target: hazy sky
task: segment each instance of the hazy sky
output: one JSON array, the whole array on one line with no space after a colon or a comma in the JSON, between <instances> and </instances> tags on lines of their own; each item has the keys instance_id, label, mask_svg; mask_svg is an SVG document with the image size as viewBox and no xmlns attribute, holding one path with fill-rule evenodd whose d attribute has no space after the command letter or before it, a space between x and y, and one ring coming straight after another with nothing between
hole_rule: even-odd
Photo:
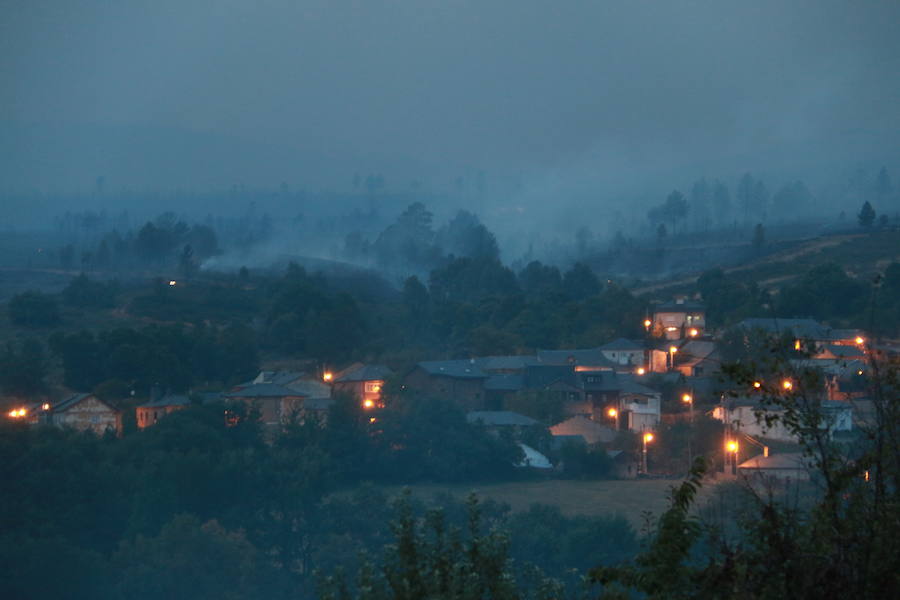
<instances>
[{"instance_id":1,"label":"hazy sky","mask_svg":"<svg viewBox=\"0 0 900 600\"><path fill-rule=\"evenodd\" d=\"M896 161L900 123L900 2L793 1L683 2L487 0L323 1L286 0L0 1L0 188L89 189L97 175L105 175L111 188L225 187L239 181L250 185L347 186L354 172L382 172L394 186L419 178L437 190L458 175L484 170L490 179L520 178L538 195L564 189L632 187L645 180L688 180L703 174L728 176L747 169L778 174L805 173L863 161Z\"/></svg>"}]
</instances>

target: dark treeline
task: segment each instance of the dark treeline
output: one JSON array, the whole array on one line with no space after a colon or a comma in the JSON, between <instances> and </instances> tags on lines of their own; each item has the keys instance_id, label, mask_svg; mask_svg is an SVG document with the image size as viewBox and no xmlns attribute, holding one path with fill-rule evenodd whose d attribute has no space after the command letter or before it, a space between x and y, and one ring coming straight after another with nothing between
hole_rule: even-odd
<instances>
[{"instance_id":1,"label":"dark treeline","mask_svg":"<svg viewBox=\"0 0 900 600\"><path fill-rule=\"evenodd\" d=\"M384 493L365 486L335 494L361 482L495 480L513 477L511 463L520 451L511 441L492 436L466 422L463 412L452 404L421 402L402 404L380 415L376 425L359 412L356 401L340 398L323 426L315 422L295 423L267 444L253 414L236 405L228 409L239 415L237 423L226 427L222 406L196 406L177 412L152 428L128 434L119 440L59 430L4 423L0 429L0 477L6 482L0 495L0 556L15 575L1 579L0 594L5 598L57 598L78 590L79 596L97 598L314 598L318 574L333 574L338 567L355 569L363 551L376 556L392 538L390 525L395 514ZM537 565L545 575L565 580L571 568L585 570L597 564L614 564L637 551L636 534L623 518L566 518L556 509L541 506L514 516L505 508L489 502L481 507L485 528L501 527L511 535L510 553L523 577ZM464 530L467 512L460 500L440 498L449 527ZM424 515L423 504L414 501L412 509L416 516Z\"/></svg>"},{"instance_id":2,"label":"dark treeline","mask_svg":"<svg viewBox=\"0 0 900 600\"><path fill-rule=\"evenodd\" d=\"M364 285L339 286L328 278L292 264L281 276L239 272L173 286L164 281L124 291L114 283L102 283L80 274L58 297L30 291L14 297L7 308L11 321L25 330L24 340L7 346L3 357L7 365L31 365L6 369L4 388L11 393L41 389L55 359L61 367L65 385L84 392L105 384L107 389L136 389L143 394L154 384L173 390L219 388L246 380L258 369L262 356L283 356L335 364L356 360L387 363L399 371L420 360L533 352L537 349L595 346L606 339L644 336L641 324L649 305L618 285L603 281L581 263L566 271L533 261L517 274L494 258L453 258L446 266L431 271L427 285L414 276L407 279L400 294L371 296ZM830 262L814 267L776 293L744 278L715 269L701 274L694 289L706 300L709 322L716 327L731 325L747 317L812 317L836 327L864 327L876 335L893 336L900 332L900 266L892 262L878 277L876 287ZM156 324L47 334L50 328L110 310L123 310L135 318L152 319Z\"/></svg>"}]
</instances>

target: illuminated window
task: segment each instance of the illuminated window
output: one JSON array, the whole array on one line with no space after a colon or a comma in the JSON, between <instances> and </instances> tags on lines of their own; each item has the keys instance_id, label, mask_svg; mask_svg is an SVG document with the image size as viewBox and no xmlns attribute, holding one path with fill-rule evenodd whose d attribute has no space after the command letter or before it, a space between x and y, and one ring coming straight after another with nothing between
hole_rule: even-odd
<instances>
[{"instance_id":1,"label":"illuminated window","mask_svg":"<svg viewBox=\"0 0 900 600\"><path fill-rule=\"evenodd\" d=\"M365 392L371 394L376 394L381 392L383 381L369 381L365 383Z\"/></svg>"}]
</instances>

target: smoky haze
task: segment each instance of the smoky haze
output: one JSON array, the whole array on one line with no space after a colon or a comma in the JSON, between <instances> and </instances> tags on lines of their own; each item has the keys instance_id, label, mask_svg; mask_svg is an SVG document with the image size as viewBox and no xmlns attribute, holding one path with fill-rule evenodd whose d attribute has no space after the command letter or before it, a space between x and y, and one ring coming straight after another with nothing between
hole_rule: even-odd
<instances>
[{"instance_id":1,"label":"smoky haze","mask_svg":"<svg viewBox=\"0 0 900 600\"><path fill-rule=\"evenodd\" d=\"M736 179L748 169L778 182L803 177L813 185L828 185L835 170L897 163L900 120L899 4L892 2L607 2L477 1L357 2L268 0L255 2L189 0L117 3L96 1L40 2L6 0L0 22L0 190L54 193L91 190L102 175L108 190L225 190L236 184L275 188L282 182L306 190L349 190L354 174L382 173L390 190L453 193L483 177L490 198L478 207L493 226L508 211L529 211L537 219L559 212L559 204L603 215L633 197L656 203L673 187L685 188L698 176Z\"/></svg>"}]
</instances>

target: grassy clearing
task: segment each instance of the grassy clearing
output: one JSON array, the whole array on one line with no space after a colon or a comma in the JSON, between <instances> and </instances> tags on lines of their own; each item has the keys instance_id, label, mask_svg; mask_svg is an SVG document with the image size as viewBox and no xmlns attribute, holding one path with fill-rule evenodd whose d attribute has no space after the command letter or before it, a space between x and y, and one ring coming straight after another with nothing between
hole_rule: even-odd
<instances>
[{"instance_id":1,"label":"grassy clearing","mask_svg":"<svg viewBox=\"0 0 900 600\"><path fill-rule=\"evenodd\" d=\"M472 491L482 497L508 504L513 511L524 511L536 503L557 506L566 516L608 516L621 515L639 529L644 525L643 513L649 512L657 516L667 508L669 489L679 484L681 480L656 479L652 480L628 480L582 481L556 480L456 485L424 484L408 486L414 496L427 501L437 495L448 494L463 500ZM399 494L403 486L389 486L382 489L389 495ZM712 486L701 488L701 503L709 494Z\"/></svg>"}]
</instances>

